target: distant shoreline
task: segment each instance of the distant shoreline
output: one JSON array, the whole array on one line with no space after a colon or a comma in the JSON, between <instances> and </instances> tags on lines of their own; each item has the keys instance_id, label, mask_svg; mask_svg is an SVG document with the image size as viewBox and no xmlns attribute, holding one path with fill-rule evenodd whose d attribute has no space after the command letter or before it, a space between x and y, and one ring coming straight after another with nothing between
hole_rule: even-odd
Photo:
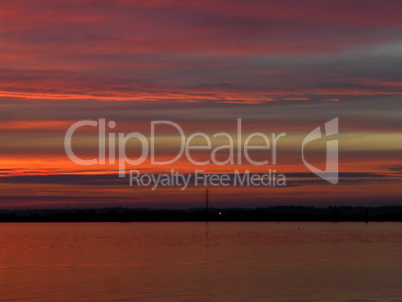
<instances>
[{"instance_id":1,"label":"distant shoreline","mask_svg":"<svg viewBox=\"0 0 402 302\"><path fill-rule=\"evenodd\" d=\"M344 206L319 208L303 206L273 206L275 207L255 208L209 208L208 211L204 208L183 209L179 210L167 209L141 209L117 208L85 209L74 209L0 210L0 223L13 222L192 222L209 221L220 222L252 221L291 222L364 222L402 222L402 206L362 207L354 207Z\"/></svg>"}]
</instances>

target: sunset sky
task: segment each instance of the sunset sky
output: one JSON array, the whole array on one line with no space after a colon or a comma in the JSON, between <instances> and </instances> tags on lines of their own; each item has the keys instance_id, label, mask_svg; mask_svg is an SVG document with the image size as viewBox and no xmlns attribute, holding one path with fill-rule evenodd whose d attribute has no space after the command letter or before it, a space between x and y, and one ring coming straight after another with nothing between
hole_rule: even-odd
<instances>
[{"instance_id":1,"label":"sunset sky","mask_svg":"<svg viewBox=\"0 0 402 302\"><path fill-rule=\"evenodd\" d=\"M278 147L277 165L257 166L247 164L194 166L184 158L169 166L154 166L147 161L134 168L146 173L168 173L172 168L182 173L193 173L196 168L211 173L233 173L235 169L263 172L273 169L288 176L285 188L211 187L211 206L332 205L385 205L402 204L402 2L398 0L374 1L293 1L289 0L267 1L175 1L165 0L143 1L54 1L0 0L0 208L46 208L118 206L129 207L198 207L203 205L205 187L195 187L182 191L177 188L151 190L147 188L129 187L128 178L118 178L117 165L80 166L72 162L65 153L64 136L69 127L76 121L105 119L116 123L115 133L139 132L149 137L151 121L168 120L179 124L186 134L204 132L210 135L223 131L235 135L237 119L242 119L244 133L260 132L268 134L286 132L286 136ZM304 137L311 131L338 116L339 120L339 184L333 185L313 175L302 162L301 145ZM98 155L98 129L83 126L73 138L73 148L82 158L92 158ZM157 156L161 159L173 157L178 147L178 132L168 126L157 130ZM326 140L321 141L306 149L308 160L324 169ZM133 145L128 155L134 157L141 152ZM270 158L269 154L255 152L254 158ZM200 152L197 158L208 158L210 154Z\"/></svg>"}]
</instances>

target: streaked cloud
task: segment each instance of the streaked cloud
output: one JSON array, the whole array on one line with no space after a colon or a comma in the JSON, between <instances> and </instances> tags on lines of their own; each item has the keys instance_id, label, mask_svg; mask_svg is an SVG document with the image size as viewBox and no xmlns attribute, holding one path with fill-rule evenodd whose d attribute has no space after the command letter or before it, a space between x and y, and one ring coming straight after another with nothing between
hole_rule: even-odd
<instances>
[{"instance_id":1,"label":"streaked cloud","mask_svg":"<svg viewBox=\"0 0 402 302\"><path fill-rule=\"evenodd\" d=\"M0 177L2 181L16 179L0 193L1 202L12 204L12 200L19 203L51 204L55 200L96 203L93 188L80 176L59 176L63 174L98 174L91 179L95 183L108 186L116 167L89 167L81 170L66 158L63 143L65 132L73 122L84 119L96 120L103 118L117 122L116 131L125 132L139 131L149 136L149 123L153 120L171 120L180 124L187 133L202 131L213 133L220 131L234 133L236 119L243 118L245 131L276 132L284 131L288 133L280 168L289 173L303 173L299 156L300 142L309 131L338 116L340 121L339 145L342 173L373 173L368 192L362 195L363 183L370 181L352 177L339 189L329 190L342 200L367 198L370 202L389 189L388 199L393 203L402 190L395 184L400 180L376 177L400 166L402 114L402 2L397 0L373 1L287 0L253 1L173 1L169 0L137 1L118 0L56 1L6 1L0 4ZM303 178L303 184L297 184L288 192L274 193L278 201L318 200L327 196L327 189ZM84 129L73 143L82 156L92 156L97 144L96 129ZM161 157L172 155L175 147L175 134L165 128L159 133ZM108 187L102 193L128 203L132 194L126 187L114 191ZM218 195L222 201L243 198L246 193L222 191ZM154 202L172 200L176 194L154 197L141 192L139 197ZM324 140L309 149L320 162L325 145ZM257 191L251 194L256 203L263 203L271 193ZM178 166L188 172L190 165L181 161ZM227 171L229 167L206 167L210 170ZM36 180L37 188L21 179ZM156 170L147 164L140 168L149 171ZM196 196L189 192L182 200ZM17 184L24 183L24 188L19 192Z\"/></svg>"}]
</instances>

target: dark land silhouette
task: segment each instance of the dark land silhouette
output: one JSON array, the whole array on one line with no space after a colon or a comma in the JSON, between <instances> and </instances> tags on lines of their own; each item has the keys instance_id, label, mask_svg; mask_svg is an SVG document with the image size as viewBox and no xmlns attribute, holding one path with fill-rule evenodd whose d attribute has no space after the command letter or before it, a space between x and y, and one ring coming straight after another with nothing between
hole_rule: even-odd
<instances>
[{"instance_id":1,"label":"dark land silhouette","mask_svg":"<svg viewBox=\"0 0 402 302\"><path fill-rule=\"evenodd\" d=\"M402 222L402 206L364 207L353 207L345 206L320 208L301 206L272 206L274 207L246 208L217 208L169 209L135 209L115 207L116 208L84 209L58 209L14 210L0 210L0 222L142 222L183 221L297 221L338 222L347 221L351 222L388 221Z\"/></svg>"}]
</instances>

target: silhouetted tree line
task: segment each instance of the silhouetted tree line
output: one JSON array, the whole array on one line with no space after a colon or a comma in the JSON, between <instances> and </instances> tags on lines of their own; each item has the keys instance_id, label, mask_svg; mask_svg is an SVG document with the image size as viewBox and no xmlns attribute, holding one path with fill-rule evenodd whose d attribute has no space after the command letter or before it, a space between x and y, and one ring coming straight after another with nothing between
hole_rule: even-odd
<instances>
[{"instance_id":1,"label":"silhouetted tree line","mask_svg":"<svg viewBox=\"0 0 402 302\"><path fill-rule=\"evenodd\" d=\"M175 210L158 209L160 210L148 209L108 208L100 209L81 209L15 210L6 210L0 211L0 222L130 222L161 221L271 221L326 221L330 222L355 221L367 222L372 221L402 221L402 206L378 207L333 207L319 208L300 206L275 206L277 207L255 208L251 209L247 208L211 208L207 211L203 208Z\"/></svg>"}]
</instances>

